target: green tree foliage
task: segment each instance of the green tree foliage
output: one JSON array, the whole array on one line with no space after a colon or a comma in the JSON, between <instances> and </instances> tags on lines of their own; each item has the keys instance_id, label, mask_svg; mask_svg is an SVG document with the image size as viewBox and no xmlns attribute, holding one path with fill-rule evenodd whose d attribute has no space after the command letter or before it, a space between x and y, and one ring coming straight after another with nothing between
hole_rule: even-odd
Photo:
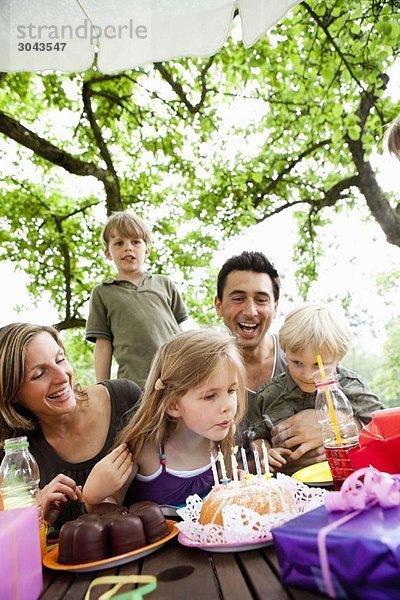
<instances>
[{"instance_id":1,"label":"green tree foliage","mask_svg":"<svg viewBox=\"0 0 400 600\"><path fill-rule=\"evenodd\" d=\"M186 298L198 320L210 322L216 277L209 270L210 258L222 239L291 207L296 207L300 238L295 249L299 286L305 298L322 254L320 243L328 207L337 211L365 203L392 244L400 245L400 221L395 199L381 191L370 162L371 153L380 150L385 126L397 113L386 93L389 70L399 56L400 43L397 2L385 0L311 0L300 4L250 50L232 38L216 56L206 59L189 58L112 75L101 75L94 69L83 74L0 74L0 158L1 164L0 189L0 260L10 259L30 276L30 294L38 300L47 289L58 312L61 330L84 326L89 291L110 272L97 239L107 213L124 208L134 209L153 226L155 242L152 254L152 270L169 273L179 285L186 281ZM228 123L238 104L245 107L246 119Z\"/></svg>"},{"instance_id":2,"label":"green tree foliage","mask_svg":"<svg viewBox=\"0 0 400 600\"><path fill-rule=\"evenodd\" d=\"M389 322L387 326L387 337L384 345L383 354L383 359L378 368L376 375L373 380L372 384L387 407L396 406L400 406L400 319L399 317Z\"/></svg>"},{"instance_id":3,"label":"green tree foliage","mask_svg":"<svg viewBox=\"0 0 400 600\"><path fill-rule=\"evenodd\" d=\"M82 344L82 332L80 328L75 328L73 329L69 329L63 332L63 341L68 359L73 366L74 374L74 382L83 387L94 384L93 367L93 344Z\"/></svg>"},{"instance_id":4,"label":"green tree foliage","mask_svg":"<svg viewBox=\"0 0 400 600\"><path fill-rule=\"evenodd\" d=\"M375 393L378 393L378 389L374 387L374 381L377 370L380 364L380 357L374 354L369 353L367 349L363 348L356 340L351 346L342 362L343 366L348 369L355 372L366 380L368 384Z\"/></svg>"},{"instance_id":5,"label":"green tree foliage","mask_svg":"<svg viewBox=\"0 0 400 600\"><path fill-rule=\"evenodd\" d=\"M372 371L371 369L372 379L371 383L387 406L400 406L400 316L394 315L387 324L386 329L386 340L383 349L382 358ZM391 306L397 306L400 289L400 270L394 270L387 273L381 273L377 278L377 285L379 293L384 299L389 311Z\"/></svg>"},{"instance_id":6,"label":"green tree foliage","mask_svg":"<svg viewBox=\"0 0 400 600\"><path fill-rule=\"evenodd\" d=\"M268 37L269 43L258 44L250 52L238 47L221 54L220 59L238 65L236 72L236 93L258 99L264 110L258 122L253 124L253 131L260 141L260 149L256 156L235 156L230 167L240 174L234 178L221 178L221 189L209 182L217 194L231 199L235 215L250 211L258 222L291 207L298 207L299 242L296 247L295 258L299 266L298 281L303 297L307 295L309 283L315 276L321 254L320 242L328 206L339 212L344 206L356 207L365 202L390 243L400 245L400 225L398 200L383 193L377 181L370 162L371 154L380 150L385 125L398 111L387 98L388 70L399 55L399 38L398 9L392 2L336 2L303 2L290 20L284 20L274 28ZM238 128L238 133L245 137L250 131ZM229 166L225 161L221 167L225 172Z\"/></svg>"}]
</instances>

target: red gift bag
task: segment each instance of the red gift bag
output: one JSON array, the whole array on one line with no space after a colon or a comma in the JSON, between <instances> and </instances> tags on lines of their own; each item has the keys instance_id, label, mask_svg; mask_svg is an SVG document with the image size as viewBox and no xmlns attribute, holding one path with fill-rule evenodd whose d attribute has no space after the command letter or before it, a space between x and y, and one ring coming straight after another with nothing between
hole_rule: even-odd
<instances>
[{"instance_id":1,"label":"red gift bag","mask_svg":"<svg viewBox=\"0 0 400 600\"><path fill-rule=\"evenodd\" d=\"M359 438L359 448L349 450L348 454L352 464L355 469L370 466L370 465L384 472L395 474L400 473L400 408L392 408L372 412L370 423L361 430Z\"/></svg>"}]
</instances>

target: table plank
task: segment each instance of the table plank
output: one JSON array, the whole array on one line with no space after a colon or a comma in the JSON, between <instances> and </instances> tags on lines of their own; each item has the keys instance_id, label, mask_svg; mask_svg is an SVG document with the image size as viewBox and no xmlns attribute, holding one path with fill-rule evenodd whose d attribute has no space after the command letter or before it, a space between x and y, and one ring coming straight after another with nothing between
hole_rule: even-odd
<instances>
[{"instance_id":1,"label":"table plank","mask_svg":"<svg viewBox=\"0 0 400 600\"><path fill-rule=\"evenodd\" d=\"M40 600L83 600L86 592L92 580L105 575L116 575L150 574L157 577L157 590L148 597L160 600L170 600L174 598L188 598L192 600L263 600L267 597L271 600L319 600L325 596L296 588L283 586L280 580L279 566L273 546L258 550L238 553L209 553L198 549L181 546L175 539L148 556L121 566L95 572L78 574L69 572L44 569L44 583ZM90 600L97 600L110 586L97 586L92 590ZM129 584L120 589L121 593L133 588Z\"/></svg>"},{"instance_id":2,"label":"table plank","mask_svg":"<svg viewBox=\"0 0 400 600\"><path fill-rule=\"evenodd\" d=\"M264 600L267 595L269 600L289 600L290 597L285 589L283 588L279 578L267 562L264 555L259 551L243 552L238 555L238 559L244 573L249 586L252 590L254 599Z\"/></svg>"},{"instance_id":3,"label":"table plank","mask_svg":"<svg viewBox=\"0 0 400 600\"><path fill-rule=\"evenodd\" d=\"M57 576L57 572L54 570L43 568L43 579L42 594L49 588Z\"/></svg>"},{"instance_id":4,"label":"table plank","mask_svg":"<svg viewBox=\"0 0 400 600\"><path fill-rule=\"evenodd\" d=\"M240 598L242 600L252 599L253 597L249 589L246 581L233 554L226 554L212 553L212 559L218 580L222 597L228 599Z\"/></svg>"},{"instance_id":5,"label":"table plank","mask_svg":"<svg viewBox=\"0 0 400 600\"><path fill-rule=\"evenodd\" d=\"M272 545L266 547L261 550L262 554L266 557L267 562L271 565L275 572L279 574L280 572L279 562L277 556L276 557L275 547Z\"/></svg>"},{"instance_id":6,"label":"table plank","mask_svg":"<svg viewBox=\"0 0 400 600\"><path fill-rule=\"evenodd\" d=\"M94 573L82 573L75 576L71 578L71 584L66 593L63 597L63 600L83 600L86 592L91 582L95 575Z\"/></svg>"},{"instance_id":7,"label":"table plank","mask_svg":"<svg viewBox=\"0 0 400 600\"><path fill-rule=\"evenodd\" d=\"M99 576L114 575L118 574L118 568L113 568L100 571L85 573L76 573L64 571L52 571L48 569L44 569L44 583L41 595L39 600L80 600L84 598L86 591L92 580ZM95 588L91 593L91 600L96 600L103 593L113 586L106 586L102 585Z\"/></svg>"},{"instance_id":8,"label":"table plank","mask_svg":"<svg viewBox=\"0 0 400 600\"><path fill-rule=\"evenodd\" d=\"M44 590L40 596L41 600L58 600L64 598L64 597L73 581L75 576L68 572L56 572L56 576L51 579L51 585L44 585ZM44 583L46 584L48 580L45 573L44 579Z\"/></svg>"},{"instance_id":9,"label":"table plank","mask_svg":"<svg viewBox=\"0 0 400 600\"><path fill-rule=\"evenodd\" d=\"M180 598L189 598L193 600L208 598L207 600L220 599L217 582L208 557L207 553L197 549L186 549L175 540L165 546L159 551L145 558L142 573L157 576L157 589L154 594L157 600L170 600L175 597Z\"/></svg>"}]
</instances>

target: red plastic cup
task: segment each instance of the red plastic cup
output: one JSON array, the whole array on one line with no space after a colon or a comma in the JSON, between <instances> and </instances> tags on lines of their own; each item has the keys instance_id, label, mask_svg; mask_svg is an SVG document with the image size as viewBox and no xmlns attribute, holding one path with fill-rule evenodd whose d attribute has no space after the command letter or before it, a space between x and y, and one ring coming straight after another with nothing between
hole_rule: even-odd
<instances>
[{"instance_id":1,"label":"red plastic cup","mask_svg":"<svg viewBox=\"0 0 400 600\"><path fill-rule=\"evenodd\" d=\"M325 446L326 456L331 472L335 491L340 490L345 478L355 471L348 454L349 450L355 448L359 447L358 442L341 445L342 446Z\"/></svg>"}]
</instances>

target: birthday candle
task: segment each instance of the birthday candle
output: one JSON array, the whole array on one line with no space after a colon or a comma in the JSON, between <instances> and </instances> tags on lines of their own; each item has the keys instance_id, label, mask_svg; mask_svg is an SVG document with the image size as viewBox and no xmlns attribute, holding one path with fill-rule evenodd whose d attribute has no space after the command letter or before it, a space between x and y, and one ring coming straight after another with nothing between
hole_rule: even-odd
<instances>
[{"instance_id":1,"label":"birthday candle","mask_svg":"<svg viewBox=\"0 0 400 600\"><path fill-rule=\"evenodd\" d=\"M253 447L252 451L253 451L257 476L261 476L262 475L260 462L259 455L258 451L256 447Z\"/></svg>"},{"instance_id":2,"label":"birthday candle","mask_svg":"<svg viewBox=\"0 0 400 600\"><path fill-rule=\"evenodd\" d=\"M246 475L250 474L249 473L248 464L247 462L246 451L244 447L241 447L241 453L243 465L243 469L244 469Z\"/></svg>"},{"instance_id":3,"label":"birthday candle","mask_svg":"<svg viewBox=\"0 0 400 600\"><path fill-rule=\"evenodd\" d=\"M210 452L210 457L211 467L213 475L214 481L214 485L216 485L217 486L219 484L218 475L217 471L215 458L211 450Z\"/></svg>"},{"instance_id":4,"label":"birthday candle","mask_svg":"<svg viewBox=\"0 0 400 600\"><path fill-rule=\"evenodd\" d=\"M221 467L222 481L227 481L228 479L224 461L224 458L221 450L219 446L218 458Z\"/></svg>"},{"instance_id":5,"label":"birthday candle","mask_svg":"<svg viewBox=\"0 0 400 600\"><path fill-rule=\"evenodd\" d=\"M264 440L262 440L262 449L264 464L265 474L269 474L270 472L269 464L267 447L266 446Z\"/></svg>"},{"instance_id":6,"label":"birthday candle","mask_svg":"<svg viewBox=\"0 0 400 600\"><path fill-rule=\"evenodd\" d=\"M236 457L234 453L231 454L232 472L232 477L234 481L238 481L238 465Z\"/></svg>"}]
</instances>

